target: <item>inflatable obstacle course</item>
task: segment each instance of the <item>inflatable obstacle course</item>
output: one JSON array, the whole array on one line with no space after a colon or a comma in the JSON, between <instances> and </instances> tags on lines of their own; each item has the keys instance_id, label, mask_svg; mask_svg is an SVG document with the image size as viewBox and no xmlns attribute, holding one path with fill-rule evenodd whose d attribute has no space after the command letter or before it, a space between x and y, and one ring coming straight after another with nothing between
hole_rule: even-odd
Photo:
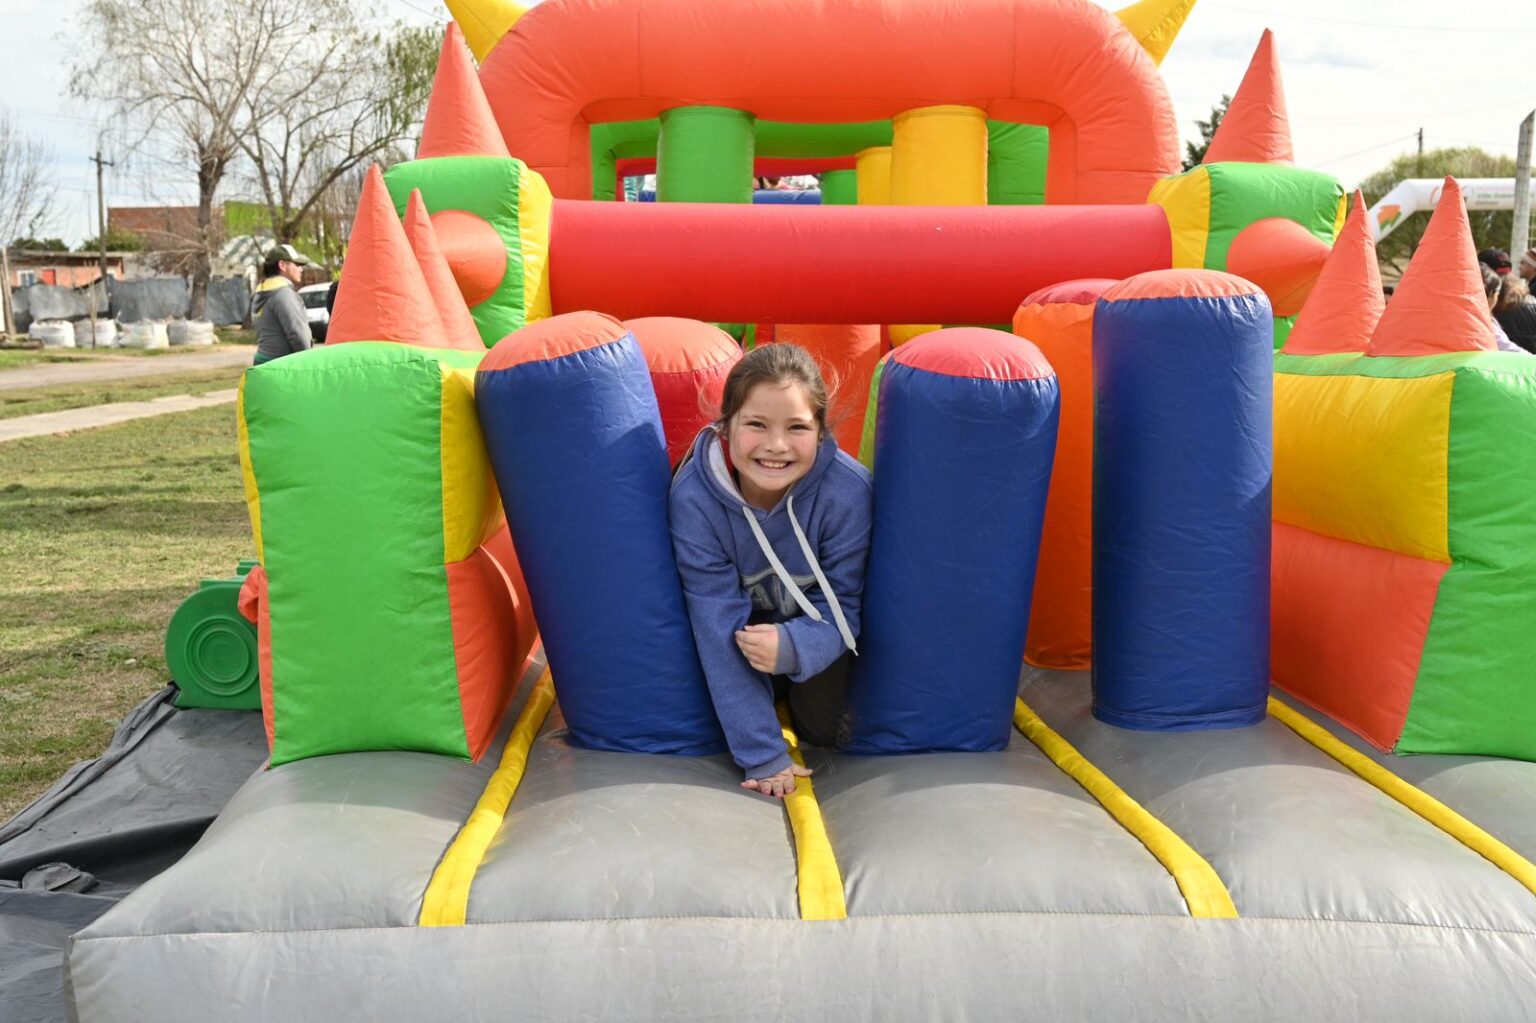
<instances>
[{"instance_id":1,"label":"inflatable obstacle course","mask_svg":"<svg viewBox=\"0 0 1536 1023\"><path fill-rule=\"evenodd\" d=\"M78 1019L473 1016L491 1005L534 1018L734 1017L1421 1018L1523 1019L1536 993L1536 764L1481 756L1392 757L1316 710L1269 696L1269 678L1344 721L1358 702L1391 707L1375 626L1429 613L1420 664L1503 669L1470 647L1505 635L1466 629L1468 607L1508 628L1531 609L1518 555L1487 562L1489 543L1529 547L1488 509L1529 499L1513 480L1478 506L1500 432L1528 436L1524 375L1490 351L1466 289L1403 288L1401 312L1361 328L1346 300L1374 318L1356 225L1321 264L1341 216L1337 182L1296 169L1274 118L1237 111L1202 176L1213 191L1197 262L1177 263L1186 221L1147 195L1177 174L1177 135L1158 63L1190 0L1145 0L1118 17L1080 0L985 0L960 7L889 0L750 8L682 0L550 0L525 14L498 2L474 19L478 76L460 50L444 56L424 156L366 187L336 325L341 343L251 370L240 409L259 566L247 585L275 766L253 777L192 855L76 936L69 962ZM664 510L670 446L700 420L667 415L681 389L705 389L732 356L708 321L849 329L845 358L868 365L871 324L1001 323L1013 317L1020 339L976 328L925 333L875 367L861 444L874 466L876 516L853 726L860 750L795 750L817 774L784 805L748 794L720 745L671 566ZM892 137L855 153L856 205L593 202L595 125L643 122L726 108L731 140L692 151L746 173L746 145L765 124L891 124ZM1401 450L1407 464L1368 496L1373 522L1422 541L1425 508L1444 508L1445 555L1343 531L1374 480L1310 449L1320 424ZM1523 699L1518 682L1491 670L1475 689L1418 672L1398 745L1438 730L1476 750L1492 719L1445 709L1467 692L1493 707ZM1046 138L1041 205L981 205L991 121L1032 126ZM938 149L968 206L895 205L902 159ZM441 290L445 263L491 352L451 351L458 304ZM898 151L895 126L933 118L971 141ZM1300 532L1365 555L1300 557L1309 590L1284 580ZM1442 573L1432 603L1394 574L1409 561ZM1057 598L1072 608L1038 648L1024 630ZM1273 313L1302 305L1280 362L1270 354ZM1093 674L1019 666L1026 654L1091 662ZM1251 72L1282 111L1267 38ZM466 617L454 598L465 565L482 604ZM1470 273L1461 246L1418 273ZM643 336L652 317L670 318L661 353ZM1225 271L1208 263L1213 225L1225 245ZM1418 594L1410 615L1370 596ZM488 333L488 309L516 327ZM1386 407L1391 429L1361 425Z\"/></svg>"},{"instance_id":2,"label":"inflatable obstacle course","mask_svg":"<svg viewBox=\"0 0 1536 1023\"><path fill-rule=\"evenodd\" d=\"M1536 359L1495 350L1465 211L1450 180L1446 194L1386 314L1364 302L1332 312L1346 321L1338 328L1336 352L1328 353L1325 321L1307 322L1306 354L1280 354L1276 359L1275 682L1350 726L1381 749L1415 753L1474 753L1536 759L1536 708L1530 667L1536 646L1522 616L1536 593L1536 495L1528 438L1536 431ZM1341 248L1336 275L1357 281L1354 293L1337 286L1330 294L1353 299L1367 285L1376 263ZM1370 245L1358 202L1351 220L1357 253Z\"/></svg>"},{"instance_id":3,"label":"inflatable obstacle course","mask_svg":"<svg viewBox=\"0 0 1536 1023\"><path fill-rule=\"evenodd\" d=\"M247 576L241 600L258 629L262 702L274 766L312 756L369 749L409 749L478 758L493 737L511 694L512 678L535 640L517 613L517 564L490 544L504 520L476 415L474 371L485 353L453 349L424 273L375 169L365 185L353 231L348 285L337 299L328 344L300 359L274 360L272 372L244 376L237 405L242 469L260 565Z\"/></svg>"}]
</instances>

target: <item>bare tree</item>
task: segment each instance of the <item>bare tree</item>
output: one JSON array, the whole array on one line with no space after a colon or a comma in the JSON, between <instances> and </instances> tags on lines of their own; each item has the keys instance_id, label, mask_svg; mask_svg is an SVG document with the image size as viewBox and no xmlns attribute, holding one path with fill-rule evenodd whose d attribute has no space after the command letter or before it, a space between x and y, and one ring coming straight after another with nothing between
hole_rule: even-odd
<instances>
[{"instance_id":1,"label":"bare tree","mask_svg":"<svg viewBox=\"0 0 1536 1023\"><path fill-rule=\"evenodd\" d=\"M267 206L274 237L281 242L294 242L305 219L323 219L328 194L348 191L348 182L370 163L397 162L403 145L415 135L423 115L437 61L441 33L435 28L397 27L387 35L366 30L351 0L311 0L321 27L284 55L285 72L272 93L247 97L249 129L239 138L254 181Z\"/></svg>"},{"instance_id":2,"label":"bare tree","mask_svg":"<svg viewBox=\"0 0 1536 1023\"><path fill-rule=\"evenodd\" d=\"M240 138L247 129L251 97L274 94L285 72L283 55L303 43L316 26L314 0L88 0L84 7L84 60L74 68L73 90L78 95L111 103L132 150L152 149L175 158L192 169L197 191L196 229L188 247L192 281L189 317L203 317L213 257L221 240L214 200L240 150Z\"/></svg>"},{"instance_id":3,"label":"bare tree","mask_svg":"<svg viewBox=\"0 0 1536 1023\"><path fill-rule=\"evenodd\" d=\"M0 107L0 246L10 245L19 237L41 235L51 215L57 191L47 168L53 156L47 145L23 132L4 107Z\"/></svg>"}]
</instances>

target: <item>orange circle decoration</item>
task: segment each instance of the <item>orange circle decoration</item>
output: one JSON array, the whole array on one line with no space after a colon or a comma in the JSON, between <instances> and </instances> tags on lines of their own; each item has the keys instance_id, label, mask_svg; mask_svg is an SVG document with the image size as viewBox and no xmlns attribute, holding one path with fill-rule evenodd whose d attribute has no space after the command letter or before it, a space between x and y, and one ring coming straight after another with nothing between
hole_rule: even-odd
<instances>
[{"instance_id":1,"label":"orange circle decoration","mask_svg":"<svg viewBox=\"0 0 1536 1023\"><path fill-rule=\"evenodd\" d=\"M491 297L502 284L508 270L508 253L505 243L495 228L480 216L461 210L442 210L432 215L431 219L440 246L467 305L473 307Z\"/></svg>"}]
</instances>

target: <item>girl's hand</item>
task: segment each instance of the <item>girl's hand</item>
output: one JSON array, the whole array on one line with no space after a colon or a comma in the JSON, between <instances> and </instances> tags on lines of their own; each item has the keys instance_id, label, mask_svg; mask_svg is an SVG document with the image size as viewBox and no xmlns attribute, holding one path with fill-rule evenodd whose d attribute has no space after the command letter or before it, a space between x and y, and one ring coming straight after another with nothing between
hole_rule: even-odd
<instances>
[{"instance_id":1,"label":"girl's hand","mask_svg":"<svg viewBox=\"0 0 1536 1023\"><path fill-rule=\"evenodd\" d=\"M748 625L734 634L735 641L753 669L772 674L777 663L779 647L779 629L773 624Z\"/></svg>"},{"instance_id":2,"label":"girl's hand","mask_svg":"<svg viewBox=\"0 0 1536 1023\"><path fill-rule=\"evenodd\" d=\"M787 794L795 791L795 777L811 777L813 770L793 763L783 771L770 777L759 779L748 779L740 783L742 787L756 791L771 798L781 799Z\"/></svg>"}]
</instances>

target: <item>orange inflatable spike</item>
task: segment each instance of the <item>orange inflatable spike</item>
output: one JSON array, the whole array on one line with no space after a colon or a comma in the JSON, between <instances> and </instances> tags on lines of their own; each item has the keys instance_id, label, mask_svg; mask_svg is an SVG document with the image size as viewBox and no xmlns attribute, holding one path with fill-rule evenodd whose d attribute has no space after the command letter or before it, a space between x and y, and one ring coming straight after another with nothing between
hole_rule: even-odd
<instances>
[{"instance_id":1,"label":"orange inflatable spike","mask_svg":"<svg viewBox=\"0 0 1536 1023\"><path fill-rule=\"evenodd\" d=\"M1441 196L1412 259L1374 331L1367 354L1374 356L1407 356L1496 349L1489 309L1470 228L1459 185L1447 176Z\"/></svg>"},{"instance_id":2,"label":"orange inflatable spike","mask_svg":"<svg viewBox=\"0 0 1536 1023\"><path fill-rule=\"evenodd\" d=\"M458 25L451 22L447 26L431 94L424 119L422 136L417 153L417 159L451 156L510 156L480 82Z\"/></svg>"},{"instance_id":3,"label":"orange inflatable spike","mask_svg":"<svg viewBox=\"0 0 1536 1023\"><path fill-rule=\"evenodd\" d=\"M447 336L426 280L391 201L380 170L375 164L367 173L355 217L345 267L345 280L339 290L328 330L327 344L354 341L387 341L441 347Z\"/></svg>"},{"instance_id":4,"label":"orange inflatable spike","mask_svg":"<svg viewBox=\"0 0 1536 1023\"><path fill-rule=\"evenodd\" d=\"M1203 163L1241 162L1292 165L1294 156L1287 111L1278 63L1274 51L1272 32L1266 28L1253 58L1207 150Z\"/></svg>"},{"instance_id":5,"label":"orange inflatable spike","mask_svg":"<svg viewBox=\"0 0 1536 1023\"><path fill-rule=\"evenodd\" d=\"M405 234L421 268L445 330L443 347L482 351L486 348L443 253L419 189L413 189L408 200L404 221Z\"/></svg>"},{"instance_id":6,"label":"orange inflatable spike","mask_svg":"<svg viewBox=\"0 0 1536 1023\"><path fill-rule=\"evenodd\" d=\"M1285 354L1312 355L1367 351L1372 333L1386 308L1375 247L1366 219L1366 206L1362 193L1357 190L1346 222L1282 350Z\"/></svg>"},{"instance_id":7,"label":"orange inflatable spike","mask_svg":"<svg viewBox=\"0 0 1536 1023\"><path fill-rule=\"evenodd\" d=\"M1330 253L1330 245L1295 221L1284 217L1272 217L1255 221L1237 234L1229 247L1226 270L1260 285L1270 299L1275 317L1287 317L1299 313L1316 283L1320 272Z\"/></svg>"}]
</instances>

